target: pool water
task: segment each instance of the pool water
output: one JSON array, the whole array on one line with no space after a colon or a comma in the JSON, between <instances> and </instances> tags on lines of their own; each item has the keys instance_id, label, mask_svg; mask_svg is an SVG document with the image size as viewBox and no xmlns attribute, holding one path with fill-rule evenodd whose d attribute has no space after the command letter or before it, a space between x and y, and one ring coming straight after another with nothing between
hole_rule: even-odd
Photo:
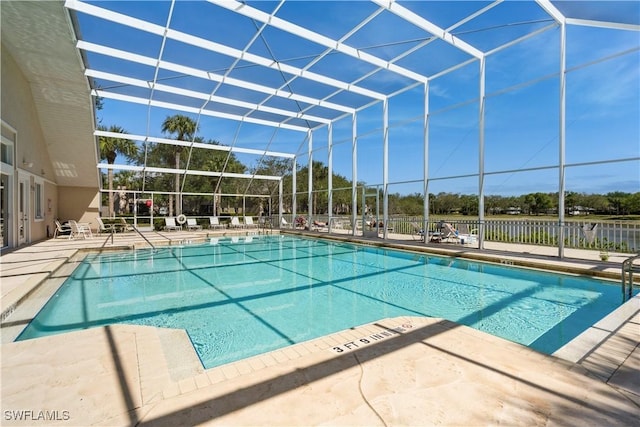
<instances>
[{"instance_id":1,"label":"pool water","mask_svg":"<svg viewBox=\"0 0 640 427\"><path fill-rule=\"evenodd\" d=\"M620 286L605 281L443 257L288 236L262 236L243 239L212 239L208 244L88 255L17 339L21 340L110 324L133 324L185 329L205 367L209 368L384 318L409 315L445 318L530 347L545 353L554 352L621 304Z\"/></svg>"}]
</instances>

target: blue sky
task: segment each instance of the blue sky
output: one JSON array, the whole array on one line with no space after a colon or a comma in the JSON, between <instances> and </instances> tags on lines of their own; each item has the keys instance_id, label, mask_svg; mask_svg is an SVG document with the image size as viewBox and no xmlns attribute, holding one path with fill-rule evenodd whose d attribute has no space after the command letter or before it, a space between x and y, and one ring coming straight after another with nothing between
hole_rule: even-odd
<instances>
[{"instance_id":1,"label":"blue sky","mask_svg":"<svg viewBox=\"0 0 640 427\"><path fill-rule=\"evenodd\" d=\"M571 166L566 169L566 190L579 192L640 191L640 66L640 36L638 32L569 25L567 32L566 162ZM515 194L558 191L558 168L513 172L519 169L537 169L556 165L559 157L559 29L555 27L486 58L485 151L485 194ZM479 66L477 61L430 81L429 192L477 193L479 171ZM423 89L421 85L389 99L389 178L392 192L407 193L421 192L423 171ZM459 38L486 52L513 39L553 24L536 3L509 1L452 30ZM261 25L211 4L179 1L175 4L170 28L243 50ZM305 133L188 113L200 123L199 135L228 145L300 153L299 164L307 164ZM337 40L378 8L370 2L321 2L297 1L284 4L276 15ZM344 42L388 61L425 40L426 32L385 11ZM78 13L82 40L157 58L162 46L161 37ZM371 184L382 183L382 103L378 103L358 112L358 180ZM161 122L177 111L106 99L98 117L102 124L122 126L128 133L162 137ZM267 28L246 51L303 68L326 48L277 29ZM407 69L430 76L470 57L438 39L395 63ZM572 18L614 20L639 25L640 6L638 2L562 2L555 5ZM225 75L235 58L170 40L165 44L162 59ZM407 8L446 29L489 2L400 2ZM332 54L311 65L308 69L349 83L376 67L339 54ZM166 1L139 2L92 2L97 6L127 14L164 26L172 3ZM351 116L334 122L334 171L351 179ZM88 52L89 68L153 81L156 69ZM290 75L240 60L228 75L279 88ZM292 110L308 106L288 99L267 99L264 94L225 84L215 94ZM155 79L160 83L211 94L217 83L160 68ZM356 83L360 86L390 95L412 81L385 70ZM297 78L282 89L322 99L336 89ZM113 92L146 98L152 91L95 79L101 87ZM313 159L327 163L327 128L315 130ZM371 101L364 97L340 93L328 100L357 108ZM204 101L155 92L153 98L200 107ZM341 114L313 106L308 113L334 119ZM278 2L247 2L254 8L270 13ZM259 157L238 155L247 165L255 165ZM226 111L242 114L246 109L224 107ZM273 117L263 112L255 117Z\"/></svg>"}]
</instances>

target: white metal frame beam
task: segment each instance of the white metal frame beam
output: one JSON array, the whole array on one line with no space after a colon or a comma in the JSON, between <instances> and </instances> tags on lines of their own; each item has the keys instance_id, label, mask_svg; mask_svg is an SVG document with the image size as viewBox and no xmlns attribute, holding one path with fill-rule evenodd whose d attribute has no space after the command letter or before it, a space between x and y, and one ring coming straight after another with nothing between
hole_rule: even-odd
<instances>
[{"instance_id":1,"label":"white metal frame beam","mask_svg":"<svg viewBox=\"0 0 640 427\"><path fill-rule=\"evenodd\" d=\"M161 26L156 24L75 0L66 0L65 6L70 9L106 20L133 28L183 43L238 59L303 78L371 98L381 100L385 99L386 95L323 75L302 69L251 53L242 51L228 46L186 33Z\"/></svg>"},{"instance_id":2,"label":"white metal frame beam","mask_svg":"<svg viewBox=\"0 0 640 427\"><path fill-rule=\"evenodd\" d=\"M258 111L299 119L312 121L320 123L327 124L331 122L331 120L321 117L311 115L300 112L296 112L233 99L185 89L153 82L90 69L86 69L84 74L90 77L107 80L118 83L179 95L202 100L209 102L213 102L249 109L253 111Z\"/></svg>"},{"instance_id":3,"label":"white metal frame beam","mask_svg":"<svg viewBox=\"0 0 640 427\"><path fill-rule=\"evenodd\" d=\"M150 105L155 107L191 113L243 122L258 124L266 126L275 127L302 132L307 132L309 128L300 126L292 125L285 123L260 119L228 113L221 112L186 106L184 105L131 96L108 92L103 90L92 90L92 95L104 98L145 105Z\"/></svg>"},{"instance_id":4,"label":"white metal frame beam","mask_svg":"<svg viewBox=\"0 0 640 427\"><path fill-rule=\"evenodd\" d=\"M100 163L96 166L100 169L113 170L124 170L136 172L155 173L178 174L183 174L195 176L225 177L229 178L252 179L278 181L282 179L280 176L261 175L245 174L225 172L206 171L169 168L156 167L133 165Z\"/></svg>"},{"instance_id":5,"label":"white metal frame beam","mask_svg":"<svg viewBox=\"0 0 640 427\"><path fill-rule=\"evenodd\" d=\"M564 24L566 20L566 17L552 4L550 0L536 0L539 6L557 22L560 24Z\"/></svg>"},{"instance_id":6,"label":"white metal frame beam","mask_svg":"<svg viewBox=\"0 0 640 427\"><path fill-rule=\"evenodd\" d=\"M267 156L287 158L294 158L295 154L281 152L244 148L240 147L202 143L155 137L150 137L139 135L98 130L94 131L94 136L101 136L114 138L127 139L143 142L160 143L170 145L177 145L185 147L191 147L212 150L238 153L251 154L262 156Z\"/></svg>"},{"instance_id":7,"label":"white metal frame beam","mask_svg":"<svg viewBox=\"0 0 640 427\"><path fill-rule=\"evenodd\" d=\"M275 96L346 113L351 115L355 112L354 108L345 106L315 98L296 94L285 90L277 89L247 81L230 77L226 77L219 74L162 60L158 61L157 59L97 44L79 40L76 45L78 49L153 67L157 64L159 68L189 76L217 82L266 94L266 95Z\"/></svg>"},{"instance_id":8,"label":"white metal frame beam","mask_svg":"<svg viewBox=\"0 0 640 427\"><path fill-rule=\"evenodd\" d=\"M578 19L570 18L566 18L566 24L580 26L584 26L591 27L612 29L621 30L640 31L640 25L602 21L594 20Z\"/></svg>"},{"instance_id":9,"label":"white metal frame beam","mask_svg":"<svg viewBox=\"0 0 640 427\"><path fill-rule=\"evenodd\" d=\"M380 69L385 69L401 75L407 78L420 82L425 83L427 79L425 76L370 54L360 49L355 48L337 40L332 39L290 22L259 10L240 2L233 0L207 0L213 4L231 10L237 13L255 20L269 25L344 54L376 66Z\"/></svg>"},{"instance_id":10,"label":"white metal frame beam","mask_svg":"<svg viewBox=\"0 0 640 427\"><path fill-rule=\"evenodd\" d=\"M439 27L431 22L399 4L394 0L371 0L376 4L387 9L391 12L408 22L430 33L457 48L478 59L484 56L483 52L457 37L444 29Z\"/></svg>"}]
</instances>

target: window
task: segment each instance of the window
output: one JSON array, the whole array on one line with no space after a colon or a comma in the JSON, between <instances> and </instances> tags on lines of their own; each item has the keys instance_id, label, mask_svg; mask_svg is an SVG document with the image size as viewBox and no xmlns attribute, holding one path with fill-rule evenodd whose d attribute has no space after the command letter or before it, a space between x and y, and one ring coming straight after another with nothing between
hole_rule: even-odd
<instances>
[{"instance_id":1,"label":"window","mask_svg":"<svg viewBox=\"0 0 640 427\"><path fill-rule=\"evenodd\" d=\"M8 165L12 165L13 161L12 156L13 148L10 144L5 144L5 140L3 138L2 143L0 149L0 161Z\"/></svg>"},{"instance_id":2,"label":"window","mask_svg":"<svg viewBox=\"0 0 640 427\"><path fill-rule=\"evenodd\" d=\"M44 187L42 182L35 181L35 198L34 213L35 219L44 219L44 211L43 207L44 203Z\"/></svg>"},{"instance_id":3,"label":"window","mask_svg":"<svg viewBox=\"0 0 640 427\"><path fill-rule=\"evenodd\" d=\"M0 163L11 167L14 163L14 145L16 138L16 132L8 125L2 120L0 143Z\"/></svg>"}]
</instances>

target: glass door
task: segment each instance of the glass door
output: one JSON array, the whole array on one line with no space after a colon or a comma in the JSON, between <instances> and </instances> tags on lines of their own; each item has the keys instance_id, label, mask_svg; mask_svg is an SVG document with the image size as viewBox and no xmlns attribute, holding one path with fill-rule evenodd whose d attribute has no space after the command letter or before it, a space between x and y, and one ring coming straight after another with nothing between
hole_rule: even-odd
<instances>
[{"instance_id":1,"label":"glass door","mask_svg":"<svg viewBox=\"0 0 640 427\"><path fill-rule=\"evenodd\" d=\"M19 179L18 200L18 245L20 245L28 242L29 236L29 190L30 186L28 177L22 177Z\"/></svg>"},{"instance_id":2,"label":"glass door","mask_svg":"<svg viewBox=\"0 0 640 427\"><path fill-rule=\"evenodd\" d=\"M0 199L0 235L2 239L2 247L4 248L9 246L9 224L8 220L9 206L8 202L9 200L9 192L10 188L9 181L9 176L4 174L0 174L0 192L1 190Z\"/></svg>"}]
</instances>

